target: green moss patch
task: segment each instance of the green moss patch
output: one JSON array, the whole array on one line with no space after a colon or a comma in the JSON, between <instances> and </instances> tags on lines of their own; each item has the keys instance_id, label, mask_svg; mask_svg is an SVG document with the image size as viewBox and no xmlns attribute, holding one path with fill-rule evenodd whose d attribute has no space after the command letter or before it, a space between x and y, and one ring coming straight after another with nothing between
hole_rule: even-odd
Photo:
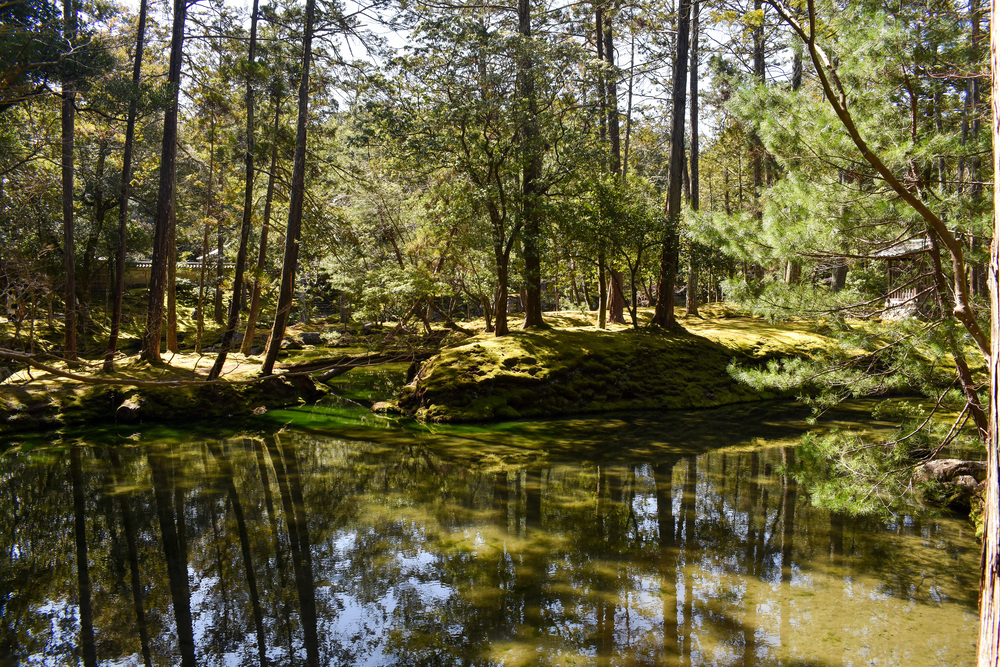
<instances>
[{"instance_id":1,"label":"green moss patch","mask_svg":"<svg viewBox=\"0 0 1000 667\"><path fill-rule=\"evenodd\" d=\"M414 381L402 389L399 406L419 418L437 422L484 421L623 410L703 408L777 398L780 394L755 389L735 381L726 370L734 359L748 365L779 356L805 356L831 342L818 335L789 331L743 331L727 327L700 335L691 333L665 334L651 329L604 331L590 326L516 332L504 337L479 336L445 350L422 366Z\"/></svg>"}]
</instances>

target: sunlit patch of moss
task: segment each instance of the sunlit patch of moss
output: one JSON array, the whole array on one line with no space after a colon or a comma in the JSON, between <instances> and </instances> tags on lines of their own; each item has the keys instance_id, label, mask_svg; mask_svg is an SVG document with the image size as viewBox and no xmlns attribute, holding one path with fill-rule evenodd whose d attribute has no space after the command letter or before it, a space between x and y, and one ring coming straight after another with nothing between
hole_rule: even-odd
<instances>
[{"instance_id":1,"label":"sunlit patch of moss","mask_svg":"<svg viewBox=\"0 0 1000 667\"><path fill-rule=\"evenodd\" d=\"M768 341L767 354L807 354L809 346L824 345L823 337L788 332L787 338L771 341L766 334L755 333L756 339L740 338L744 345L725 344L739 334L733 334L725 342L687 333L668 335L646 329L609 331L589 326L516 332L504 337L479 336L445 350L422 366L415 382L402 389L399 406L428 421L480 421L563 414L602 412L627 409L672 409L707 407L780 397L783 392L750 387L734 380L726 371L733 357L753 362L752 348Z\"/></svg>"}]
</instances>

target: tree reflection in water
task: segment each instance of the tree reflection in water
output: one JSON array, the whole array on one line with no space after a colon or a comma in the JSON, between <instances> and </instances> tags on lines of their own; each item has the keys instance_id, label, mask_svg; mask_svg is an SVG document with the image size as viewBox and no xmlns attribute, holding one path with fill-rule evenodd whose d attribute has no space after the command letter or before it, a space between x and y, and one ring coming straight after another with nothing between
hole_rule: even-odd
<instances>
[{"instance_id":1,"label":"tree reflection in water","mask_svg":"<svg viewBox=\"0 0 1000 667\"><path fill-rule=\"evenodd\" d=\"M679 452L574 461L533 455L504 458L480 442L477 457L452 458L447 448L340 440L285 431L277 435L194 442L164 440L6 452L0 459L0 530L3 627L0 631L0 664L49 661L138 664L356 664L360 665L495 664L827 665L876 661L901 665L933 658L947 664L964 664L974 652L977 546L966 523L914 515L883 521L851 520L814 508L786 471L794 462L794 448L762 446L704 453Z\"/></svg>"}]
</instances>

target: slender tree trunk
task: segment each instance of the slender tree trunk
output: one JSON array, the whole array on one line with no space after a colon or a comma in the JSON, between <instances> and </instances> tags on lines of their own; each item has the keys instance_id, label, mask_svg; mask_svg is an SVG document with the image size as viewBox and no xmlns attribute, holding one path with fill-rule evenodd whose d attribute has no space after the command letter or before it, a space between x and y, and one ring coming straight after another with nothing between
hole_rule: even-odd
<instances>
[{"instance_id":1,"label":"slender tree trunk","mask_svg":"<svg viewBox=\"0 0 1000 667\"><path fill-rule=\"evenodd\" d=\"M609 167L610 172L618 178L622 177L622 166L619 117L617 91L617 70L615 64L615 57L613 37L612 14L607 14L604 20L604 53L608 66L608 75L606 83L607 101L608 134L611 160Z\"/></svg>"},{"instance_id":2,"label":"slender tree trunk","mask_svg":"<svg viewBox=\"0 0 1000 667\"><path fill-rule=\"evenodd\" d=\"M519 32L522 38L522 50L518 64L518 95L523 106L523 115L521 125L522 156L522 196L521 209L523 233L522 239L525 268L526 297L524 306L525 316L522 329L545 326L542 316L541 297L541 201L545 191L541 183L543 150L538 122L538 106L536 96L530 0L518 0L518 20Z\"/></svg>"},{"instance_id":3,"label":"slender tree trunk","mask_svg":"<svg viewBox=\"0 0 1000 667\"><path fill-rule=\"evenodd\" d=\"M990 412L986 487L983 497L983 536L982 569L980 592L980 626L977 667L994 667L1000 663L1000 458L997 453L1000 440L1000 352L1000 193L994 190L993 240L990 253L989 289L991 306L990 366ZM992 82L992 135L994 147L1000 145L1000 23L1000 14L995 2L991 11L990 39ZM1000 182L1000 151L993 149L993 182Z\"/></svg>"},{"instance_id":4,"label":"slender tree trunk","mask_svg":"<svg viewBox=\"0 0 1000 667\"><path fill-rule=\"evenodd\" d=\"M169 352L178 353L179 349L177 326L176 273L177 267L176 216L176 189L175 192L175 203L170 215L169 244L169 255L167 271L165 338L166 338L166 347Z\"/></svg>"},{"instance_id":5,"label":"slender tree trunk","mask_svg":"<svg viewBox=\"0 0 1000 667\"><path fill-rule=\"evenodd\" d=\"M94 203L93 208L93 226L87 238L78 285L78 318L85 333L90 323L90 294L92 289L94 268L98 244L101 237L109 203L105 197L104 188L104 181L106 162L108 152L108 138L102 138L98 145L98 157L95 172Z\"/></svg>"},{"instance_id":6,"label":"slender tree trunk","mask_svg":"<svg viewBox=\"0 0 1000 667\"><path fill-rule=\"evenodd\" d=\"M599 242L598 259L598 273L599 305L599 328L604 329L607 325L607 320L608 298L606 256L603 242Z\"/></svg>"},{"instance_id":7,"label":"slender tree trunk","mask_svg":"<svg viewBox=\"0 0 1000 667\"><path fill-rule=\"evenodd\" d=\"M252 8L250 37L245 98L246 102L246 134L244 203L239 245L234 273L233 289L229 309L227 325L223 335L218 356L208 376L210 380L217 378L221 372L232 344L239 321L244 284L244 273L247 260L249 240L252 220L254 173L254 104L253 81L257 34L258 0L254 0Z\"/></svg>"},{"instance_id":8,"label":"slender tree trunk","mask_svg":"<svg viewBox=\"0 0 1000 667\"><path fill-rule=\"evenodd\" d=\"M169 226L174 207L174 197L178 119L178 104L186 7L186 0L174 0L172 33L168 75L168 83L172 90L171 102L165 113L161 155L157 208L154 223L152 265L151 269L146 326L142 344L141 357L147 361L157 364L162 363L160 349L164 310L164 299L169 251Z\"/></svg>"},{"instance_id":9,"label":"slender tree trunk","mask_svg":"<svg viewBox=\"0 0 1000 667\"><path fill-rule=\"evenodd\" d=\"M674 289L678 267L679 231L684 162L684 122L686 95L686 87L691 0L680 0L678 9L677 40L672 98L672 115L671 150L667 205L666 210L666 228L661 252L659 294L652 324L666 330L676 329Z\"/></svg>"},{"instance_id":10,"label":"slender tree trunk","mask_svg":"<svg viewBox=\"0 0 1000 667\"><path fill-rule=\"evenodd\" d=\"M495 337L505 336L509 333L507 304L509 293L509 254L504 251L504 243L495 241L495 259L497 271L498 286L497 290L494 310L495 314Z\"/></svg>"},{"instance_id":11,"label":"slender tree trunk","mask_svg":"<svg viewBox=\"0 0 1000 667\"><path fill-rule=\"evenodd\" d=\"M275 317L261 373L266 376L271 374L284 337L292 305L301 231L301 224L304 200L304 187L308 112L309 106L309 78L315 10L315 0L307 0L303 43L301 77L299 89L297 125L286 239L278 301Z\"/></svg>"},{"instance_id":12,"label":"slender tree trunk","mask_svg":"<svg viewBox=\"0 0 1000 667\"><path fill-rule=\"evenodd\" d=\"M210 225L204 223L203 228L203 236L202 251L199 278L199 289L197 302L196 333L196 339L195 348L196 352L200 352L204 328L204 315L207 272L207 261L209 242Z\"/></svg>"},{"instance_id":13,"label":"slender tree trunk","mask_svg":"<svg viewBox=\"0 0 1000 667\"><path fill-rule=\"evenodd\" d=\"M140 0L132 81L126 128L120 191L118 241L115 266L116 273L108 347L105 356L103 370L108 373L113 372L113 362L117 349L125 288L127 245L128 202L131 188L132 161L139 92L138 87L140 82L147 6L147 0Z\"/></svg>"},{"instance_id":14,"label":"slender tree trunk","mask_svg":"<svg viewBox=\"0 0 1000 667\"><path fill-rule=\"evenodd\" d=\"M691 11L690 80L690 96L691 118L690 123L691 141L689 158L691 191L690 206L692 211L698 211L700 206L700 183L699 170L700 166L699 143L699 113L698 76L700 0L693 0ZM686 299L686 315L691 316L698 316L699 296L699 268L697 262L695 243L691 242L689 246L689 269Z\"/></svg>"},{"instance_id":15,"label":"slender tree trunk","mask_svg":"<svg viewBox=\"0 0 1000 667\"><path fill-rule=\"evenodd\" d=\"M280 126L281 99L276 93L272 98L275 106L269 173L257 260L246 328L240 351L245 355L251 354L256 333L256 327L260 306L260 300L266 264L267 245L275 187L278 151L278 133ZM343 297L341 297L341 319L346 323L343 317L344 310Z\"/></svg>"},{"instance_id":16,"label":"slender tree trunk","mask_svg":"<svg viewBox=\"0 0 1000 667\"><path fill-rule=\"evenodd\" d=\"M630 152L632 127L633 96L635 73L635 31L631 31L631 49L625 120L626 124L623 156L622 165L622 179L624 182L627 178Z\"/></svg>"},{"instance_id":17,"label":"slender tree trunk","mask_svg":"<svg viewBox=\"0 0 1000 667\"><path fill-rule=\"evenodd\" d=\"M75 248L74 234L75 230L73 198L74 194L74 149L75 127L75 87L68 74L62 83L61 104L61 166L63 225L64 295L65 303L64 358L75 359L77 354L76 321ZM64 0L64 31L67 38L71 43L76 39L76 9L72 0Z\"/></svg>"}]
</instances>

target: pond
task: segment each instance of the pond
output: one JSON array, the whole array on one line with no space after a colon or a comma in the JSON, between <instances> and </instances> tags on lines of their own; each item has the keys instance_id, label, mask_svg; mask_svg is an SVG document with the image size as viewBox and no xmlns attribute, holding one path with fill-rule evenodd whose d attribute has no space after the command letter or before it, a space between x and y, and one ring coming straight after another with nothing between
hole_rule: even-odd
<instances>
[{"instance_id":1,"label":"pond","mask_svg":"<svg viewBox=\"0 0 1000 667\"><path fill-rule=\"evenodd\" d=\"M285 426L263 421L223 432L144 429L65 435L46 445L30 439L9 444L0 459L0 596L0 665L106 664L111 665L965 665L975 663L979 548L968 521L909 512L888 520L850 518L812 507L807 494L784 471L805 424L798 409L772 405L664 415L632 415L429 430L345 418L336 406L269 415Z\"/></svg>"}]
</instances>

